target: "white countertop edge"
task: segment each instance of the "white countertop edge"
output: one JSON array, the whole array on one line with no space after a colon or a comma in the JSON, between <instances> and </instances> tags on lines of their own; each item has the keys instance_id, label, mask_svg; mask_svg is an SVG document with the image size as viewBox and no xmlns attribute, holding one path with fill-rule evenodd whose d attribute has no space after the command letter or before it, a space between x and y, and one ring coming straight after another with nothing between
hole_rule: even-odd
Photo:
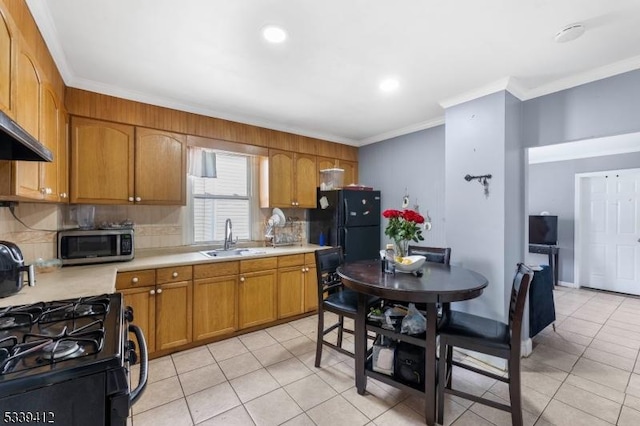
<instances>
[{"instance_id":1,"label":"white countertop edge","mask_svg":"<svg viewBox=\"0 0 640 426\"><path fill-rule=\"evenodd\" d=\"M130 261L95 265L73 266L66 266L55 272L36 274L36 285L32 287L25 286L17 293L4 298L0 298L0 307L15 306L47 301L71 299L82 297L114 293L116 276L118 272L127 272L145 269L152 269L176 266L191 265L260 258L292 254L309 253L321 248L317 245L308 244L300 246L266 247L258 248L266 252L258 254L230 256L218 258L209 258L198 252L207 248L199 248L194 251L188 251L184 248L152 250L139 250L136 254L136 258Z\"/></svg>"}]
</instances>

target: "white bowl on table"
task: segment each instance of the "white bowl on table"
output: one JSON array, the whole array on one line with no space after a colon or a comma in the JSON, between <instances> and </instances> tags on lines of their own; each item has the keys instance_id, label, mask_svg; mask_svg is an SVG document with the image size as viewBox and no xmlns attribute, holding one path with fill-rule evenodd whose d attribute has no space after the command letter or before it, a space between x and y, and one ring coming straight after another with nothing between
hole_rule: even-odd
<instances>
[{"instance_id":1,"label":"white bowl on table","mask_svg":"<svg viewBox=\"0 0 640 426\"><path fill-rule=\"evenodd\" d=\"M413 272L421 268L426 260L426 256L416 255L408 256L403 258L403 262L395 262L396 271L407 273ZM406 263L408 259L411 263Z\"/></svg>"}]
</instances>

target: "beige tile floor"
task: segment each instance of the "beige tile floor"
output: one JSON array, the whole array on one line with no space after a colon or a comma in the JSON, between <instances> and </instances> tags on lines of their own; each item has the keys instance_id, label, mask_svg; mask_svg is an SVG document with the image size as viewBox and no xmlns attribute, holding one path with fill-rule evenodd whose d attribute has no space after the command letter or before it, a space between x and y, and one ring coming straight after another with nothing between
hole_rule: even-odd
<instances>
[{"instance_id":1,"label":"beige tile floor","mask_svg":"<svg viewBox=\"0 0 640 426\"><path fill-rule=\"evenodd\" d=\"M365 397L358 395L354 386L353 360L328 349L324 351L321 369L314 368L316 316L314 316L150 361L149 386L134 408L129 423L134 426L235 425L413 425L424 425L423 401L369 378ZM630 297L588 290L560 288L554 291L557 316L557 333L549 327L535 337L533 354L522 360L522 388L525 425L640 425L640 298ZM445 417L446 425L510 425L510 418L507 413L447 395ZM495 400L508 400L508 390L505 384L458 369L454 373L454 386Z\"/></svg>"}]
</instances>

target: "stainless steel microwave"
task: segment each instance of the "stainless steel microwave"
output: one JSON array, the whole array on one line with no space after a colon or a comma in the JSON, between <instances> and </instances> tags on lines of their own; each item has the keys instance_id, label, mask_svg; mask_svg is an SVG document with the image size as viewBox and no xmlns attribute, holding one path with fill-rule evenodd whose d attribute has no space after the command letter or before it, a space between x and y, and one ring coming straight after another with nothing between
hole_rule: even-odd
<instances>
[{"instance_id":1,"label":"stainless steel microwave","mask_svg":"<svg viewBox=\"0 0 640 426\"><path fill-rule=\"evenodd\" d=\"M113 229L101 230L67 230L58 232L58 258L62 260L63 265L71 265L101 263L132 260L134 257L134 233L133 229Z\"/></svg>"}]
</instances>

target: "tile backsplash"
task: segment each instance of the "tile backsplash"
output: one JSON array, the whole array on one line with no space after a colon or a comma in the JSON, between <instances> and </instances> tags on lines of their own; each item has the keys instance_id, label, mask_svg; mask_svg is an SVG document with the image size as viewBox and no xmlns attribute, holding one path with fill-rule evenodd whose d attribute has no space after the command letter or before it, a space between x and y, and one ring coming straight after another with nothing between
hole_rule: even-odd
<instances>
[{"instance_id":1,"label":"tile backsplash","mask_svg":"<svg viewBox=\"0 0 640 426\"><path fill-rule=\"evenodd\" d=\"M57 257L56 240L57 230L77 228L77 224L75 220L74 211L74 206L20 202L15 209L15 215L19 220L15 219L8 208L0 208L0 240L6 240L16 243L20 248L27 263L39 258L48 259ZM184 207L176 206L107 206L95 205L95 223L99 224L103 222L121 222L126 219L133 221L136 234L135 241L135 249L170 247L183 245L183 215Z\"/></svg>"},{"instance_id":2,"label":"tile backsplash","mask_svg":"<svg viewBox=\"0 0 640 426\"><path fill-rule=\"evenodd\" d=\"M9 208L0 208L0 239L16 243L20 248L27 264L39 258L48 259L57 257L57 230L76 228L75 211L76 206L39 203L30 203L20 202L15 208L15 215L19 220L13 217ZM136 249L162 248L183 246L186 244L185 231L187 208L179 206L95 205L95 223L112 222L119 223L128 219L134 223ZM284 209L286 220L295 222L299 228L301 241L306 243L307 219L305 210ZM258 222L254 227L254 239L261 242L264 238L264 228L267 220L271 215L271 209L260 209Z\"/></svg>"}]
</instances>

